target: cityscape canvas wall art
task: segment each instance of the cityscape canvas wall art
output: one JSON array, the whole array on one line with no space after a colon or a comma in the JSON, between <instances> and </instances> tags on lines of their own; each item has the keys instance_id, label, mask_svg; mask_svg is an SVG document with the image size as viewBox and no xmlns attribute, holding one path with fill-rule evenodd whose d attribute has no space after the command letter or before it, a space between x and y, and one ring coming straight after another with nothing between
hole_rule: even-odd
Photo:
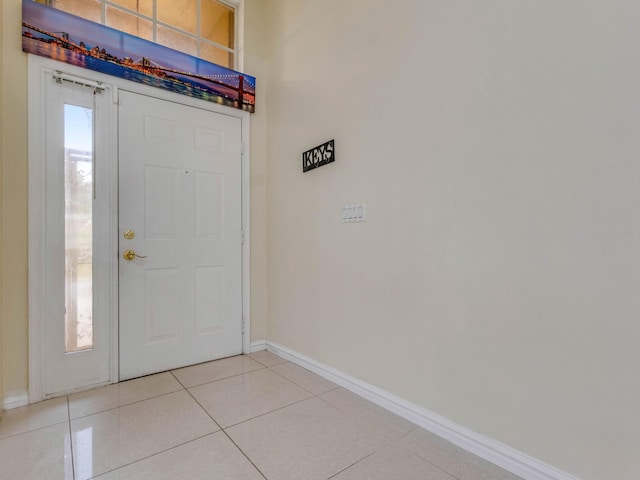
<instances>
[{"instance_id":1,"label":"cityscape canvas wall art","mask_svg":"<svg viewBox=\"0 0 640 480\"><path fill-rule=\"evenodd\" d=\"M23 0L22 37L23 51L122 78L251 112L255 112L255 78L172 49L38 3L32 0Z\"/></svg>"}]
</instances>

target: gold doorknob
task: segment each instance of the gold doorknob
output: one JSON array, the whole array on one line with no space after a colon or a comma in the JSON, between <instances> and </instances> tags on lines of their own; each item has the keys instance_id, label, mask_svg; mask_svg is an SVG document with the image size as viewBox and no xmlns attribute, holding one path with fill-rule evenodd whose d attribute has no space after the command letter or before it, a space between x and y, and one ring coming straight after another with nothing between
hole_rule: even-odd
<instances>
[{"instance_id":1,"label":"gold doorknob","mask_svg":"<svg viewBox=\"0 0 640 480\"><path fill-rule=\"evenodd\" d=\"M128 249L130 250L125 250L123 253L123 258L128 261L132 261L133 259L137 257L140 258L148 258L145 256L141 256L136 254L135 251Z\"/></svg>"}]
</instances>

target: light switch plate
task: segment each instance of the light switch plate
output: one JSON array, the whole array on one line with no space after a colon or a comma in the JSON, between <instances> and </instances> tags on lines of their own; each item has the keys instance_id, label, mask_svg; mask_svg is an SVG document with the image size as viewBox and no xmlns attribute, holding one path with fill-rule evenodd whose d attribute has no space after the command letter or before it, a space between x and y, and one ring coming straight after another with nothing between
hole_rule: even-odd
<instances>
[{"instance_id":1,"label":"light switch plate","mask_svg":"<svg viewBox=\"0 0 640 480\"><path fill-rule=\"evenodd\" d=\"M345 204L342 208L341 217L342 223L349 223L362 222L366 221L366 204L362 203L357 203L353 204Z\"/></svg>"}]
</instances>

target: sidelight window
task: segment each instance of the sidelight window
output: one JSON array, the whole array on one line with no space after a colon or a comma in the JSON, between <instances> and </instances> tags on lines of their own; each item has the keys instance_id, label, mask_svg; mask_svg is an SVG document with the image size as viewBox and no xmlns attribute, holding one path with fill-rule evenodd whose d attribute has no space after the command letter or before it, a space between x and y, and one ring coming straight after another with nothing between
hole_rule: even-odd
<instances>
[{"instance_id":1,"label":"sidelight window","mask_svg":"<svg viewBox=\"0 0 640 480\"><path fill-rule=\"evenodd\" d=\"M93 348L93 157L93 109L69 104L64 104L64 140L65 232L64 236L65 248L65 351L69 353Z\"/></svg>"}]
</instances>

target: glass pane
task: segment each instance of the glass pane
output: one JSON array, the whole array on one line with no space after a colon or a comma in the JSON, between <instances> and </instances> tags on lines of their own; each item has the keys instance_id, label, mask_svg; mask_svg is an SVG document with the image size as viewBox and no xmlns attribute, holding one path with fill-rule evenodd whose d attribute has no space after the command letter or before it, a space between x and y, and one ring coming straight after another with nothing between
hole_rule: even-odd
<instances>
[{"instance_id":1,"label":"glass pane","mask_svg":"<svg viewBox=\"0 0 640 480\"><path fill-rule=\"evenodd\" d=\"M137 16L111 6L106 6L106 25L107 25L116 29L151 41L153 40L153 27L152 22L141 18Z\"/></svg>"},{"instance_id":2,"label":"glass pane","mask_svg":"<svg viewBox=\"0 0 640 480\"><path fill-rule=\"evenodd\" d=\"M149 17L154 15L154 1L156 5L156 20L167 25L157 25L155 41L160 44L195 56L198 55L197 42L201 43L199 56L203 59L234 69L234 54L213 46L209 41L233 50L235 46L235 8L217 0L143 0L109 0L108 4L103 0L35 0L81 17L100 23L104 20L105 25L147 40L154 41L154 21L140 18L124 9ZM101 3L105 3L105 19L101 18ZM198 24L200 36L196 38L198 34Z\"/></svg>"},{"instance_id":3,"label":"glass pane","mask_svg":"<svg viewBox=\"0 0 640 480\"><path fill-rule=\"evenodd\" d=\"M101 23L101 3L97 0L52 0L51 5L55 8L98 23Z\"/></svg>"},{"instance_id":4,"label":"glass pane","mask_svg":"<svg viewBox=\"0 0 640 480\"><path fill-rule=\"evenodd\" d=\"M157 17L158 21L171 25L196 35L197 4L195 0L157 0Z\"/></svg>"},{"instance_id":5,"label":"glass pane","mask_svg":"<svg viewBox=\"0 0 640 480\"><path fill-rule=\"evenodd\" d=\"M201 43L200 52L200 58L232 69L234 68L234 58L233 53L227 51L216 47L209 44Z\"/></svg>"},{"instance_id":6,"label":"glass pane","mask_svg":"<svg viewBox=\"0 0 640 480\"><path fill-rule=\"evenodd\" d=\"M197 54L197 46L195 38L178 32L174 30L158 25L157 30L157 43L194 56Z\"/></svg>"},{"instance_id":7,"label":"glass pane","mask_svg":"<svg viewBox=\"0 0 640 480\"><path fill-rule=\"evenodd\" d=\"M226 5L214 0L202 0L201 7L201 37L229 48L234 48L234 9Z\"/></svg>"},{"instance_id":8,"label":"glass pane","mask_svg":"<svg viewBox=\"0 0 640 480\"><path fill-rule=\"evenodd\" d=\"M132 10L147 16L152 17L153 15L153 0L111 0L112 3L120 5L130 10Z\"/></svg>"},{"instance_id":9,"label":"glass pane","mask_svg":"<svg viewBox=\"0 0 640 480\"><path fill-rule=\"evenodd\" d=\"M65 151L65 345L67 353L93 348L93 294L92 257L93 252L92 217L93 182L93 109L70 105L65 105L64 114Z\"/></svg>"}]
</instances>

